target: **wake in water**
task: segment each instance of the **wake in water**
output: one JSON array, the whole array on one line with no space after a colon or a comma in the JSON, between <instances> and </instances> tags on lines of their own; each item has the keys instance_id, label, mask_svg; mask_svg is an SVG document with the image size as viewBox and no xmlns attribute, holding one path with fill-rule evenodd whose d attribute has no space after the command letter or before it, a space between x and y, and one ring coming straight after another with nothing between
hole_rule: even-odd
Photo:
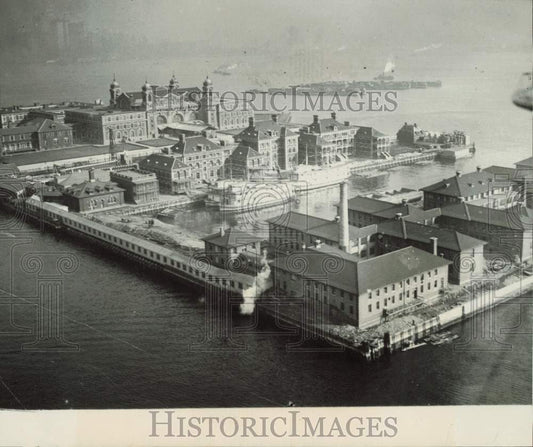
<instances>
[{"instance_id":1,"label":"wake in water","mask_svg":"<svg viewBox=\"0 0 533 447\"><path fill-rule=\"evenodd\" d=\"M244 315L251 315L255 308L255 302L261 295L265 291L271 286L270 274L271 270L266 258L266 252L261 260L262 268L255 278L251 286L243 291L243 302L240 306L240 312Z\"/></svg>"}]
</instances>

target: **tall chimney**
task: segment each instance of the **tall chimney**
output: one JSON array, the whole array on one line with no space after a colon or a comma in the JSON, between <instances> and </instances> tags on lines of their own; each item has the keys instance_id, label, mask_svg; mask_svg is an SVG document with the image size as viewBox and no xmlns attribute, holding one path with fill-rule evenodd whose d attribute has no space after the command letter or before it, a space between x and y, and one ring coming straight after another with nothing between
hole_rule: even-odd
<instances>
[{"instance_id":1,"label":"tall chimney","mask_svg":"<svg viewBox=\"0 0 533 447\"><path fill-rule=\"evenodd\" d=\"M437 256L438 254L438 238L436 237L430 237L431 242L432 240L433 246L433 255Z\"/></svg>"},{"instance_id":2,"label":"tall chimney","mask_svg":"<svg viewBox=\"0 0 533 447\"><path fill-rule=\"evenodd\" d=\"M339 229L339 248L347 252L348 252L349 248L349 234L348 211L348 183L344 181L340 183L340 201L339 212L340 216Z\"/></svg>"}]
</instances>

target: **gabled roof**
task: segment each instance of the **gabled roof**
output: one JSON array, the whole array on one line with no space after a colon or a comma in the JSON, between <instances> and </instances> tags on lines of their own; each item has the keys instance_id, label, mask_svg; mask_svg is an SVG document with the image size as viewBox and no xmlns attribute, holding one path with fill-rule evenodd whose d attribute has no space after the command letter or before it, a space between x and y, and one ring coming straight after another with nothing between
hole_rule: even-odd
<instances>
[{"instance_id":1,"label":"gabled roof","mask_svg":"<svg viewBox=\"0 0 533 447\"><path fill-rule=\"evenodd\" d=\"M144 169L150 170L151 167L155 168L162 169L172 170L185 167L185 165L176 157L171 155L163 154L152 154L145 158L140 161L140 167Z\"/></svg>"},{"instance_id":2,"label":"gabled roof","mask_svg":"<svg viewBox=\"0 0 533 447\"><path fill-rule=\"evenodd\" d=\"M411 246L372 258L361 260L357 256L348 254L341 250L323 244L320 248L312 248L277 257L274 264L277 268L310 278L324 278L326 275L328 284L359 295L390 284L400 282L408 277L451 264L448 260Z\"/></svg>"},{"instance_id":3,"label":"gabled roof","mask_svg":"<svg viewBox=\"0 0 533 447\"><path fill-rule=\"evenodd\" d=\"M358 273L358 290L360 295L368 290L376 289L392 283L400 282L405 279L414 275L451 264L451 262L441 257L433 255L425 251L410 246L386 254L360 261L357 265Z\"/></svg>"},{"instance_id":4,"label":"gabled roof","mask_svg":"<svg viewBox=\"0 0 533 447\"><path fill-rule=\"evenodd\" d=\"M201 135L194 135L196 136L185 137L183 142L179 142L172 147L172 150L176 153L184 155L198 152L198 147L201 146L203 150L211 151L212 150L220 149L221 146Z\"/></svg>"},{"instance_id":5,"label":"gabled roof","mask_svg":"<svg viewBox=\"0 0 533 447\"><path fill-rule=\"evenodd\" d=\"M493 173L483 170L454 176L420 189L423 191L430 192L442 195L457 197L466 197L490 191L495 187L508 186L510 183L503 179L496 179Z\"/></svg>"},{"instance_id":6,"label":"gabled roof","mask_svg":"<svg viewBox=\"0 0 533 447\"><path fill-rule=\"evenodd\" d=\"M36 118L27 122L24 126L32 126L36 127L37 132L51 131L64 130L71 130L72 128L71 126L64 124L45 118Z\"/></svg>"},{"instance_id":7,"label":"gabled roof","mask_svg":"<svg viewBox=\"0 0 533 447\"><path fill-rule=\"evenodd\" d=\"M351 210L360 211L372 214L383 211L392 207L397 206L394 203L362 196L357 196L348 200L348 209Z\"/></svg>"},{"instance_id":8,"label":"gabled roof","mask_svg":"<svg viewBox=\"0 0 533 447\"><path fill-rule=\"evenodd\" d=\"M258 237L234 228L231 228L224 230L223 235L220 231L205 237L202 240L218 246L225 247L236 247L248 244L262 241L262 239Z\"/></svg>"},{"instance_id":9,"label":"gabled roof","mask_svg":"<svg viewBox=\"0 0 533 447\"><path fill-rule=\"evenodd\" d=\"M309 215L291 211L280 216L273 218L267 219L267 222L275 226L288 228L307 233L310 229L322 225L332 222L323 218L318 217L310 216Z\"/></svg>"},{"instance_id":10,"label":"gabled roof","mask_svg":"<svg viewBox=\"0 0 533 447\"><path fill-rule=\"evenodd\" d=\"M531 230L533 223L533 211L525 207L518 205L505 209L496 209L474 205L465 202L448 206L441 208L442 216L468 221L479 222L487 225L487 231L492 227L501 227L514 230L524 231Z\"/></svg>"},{"instance_id":11,"label":"gabled roof","mask_svg":"<svg viewBox=\"0 0 533 447\"><path fill-rule=\"evenodd\" d=\"M261 155L256 151L254 149L243 143L239 143L238 145L233 151L230 156L233 160L243 160L254 157L260 157Z\"/></svg>"},{"instance_id":12,"label":"gabled roof","mask_svg":"<svg viewBox=\"0 0 533 447\"><path fill-rule=\"evenodd\" d=\"M533 168L533 157L530 157L515 163L515 166L527 166Z\"/></svg>"},{"instance_id":13,"label":"gabled roof","mask_svg":"<svg viewBox=\"0 0 533 447\"><path fill-rule=\"evenodd\" d=\"M487 243L485 241L477 239L456 231L407 221L403 219L396 219L378 224L378 232L388 235L407 240L432 244L431 237L436 237L438 246L455 251L463 251L472 249Z\"/></svg>"}]
</instances>

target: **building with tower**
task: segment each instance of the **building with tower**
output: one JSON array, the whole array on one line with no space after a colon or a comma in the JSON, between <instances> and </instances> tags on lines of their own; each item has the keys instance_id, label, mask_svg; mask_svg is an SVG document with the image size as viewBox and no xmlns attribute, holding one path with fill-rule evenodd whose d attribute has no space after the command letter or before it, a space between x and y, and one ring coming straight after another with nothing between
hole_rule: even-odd
<instances>
[{"instance_id":1,"label":"building with tower","mask_svg":"<svg viewBox=\"0 0 533 447\"><path fill-rule=\"evenodd\" d=\"M212 82L207 76L203 83L197 118L201 120L206 124L221 130L243 129L247 126L249 118L253 118L254 112L245 102L240 100L234 96L230 98L214 92Z\"/></svg>"}]
</instances>

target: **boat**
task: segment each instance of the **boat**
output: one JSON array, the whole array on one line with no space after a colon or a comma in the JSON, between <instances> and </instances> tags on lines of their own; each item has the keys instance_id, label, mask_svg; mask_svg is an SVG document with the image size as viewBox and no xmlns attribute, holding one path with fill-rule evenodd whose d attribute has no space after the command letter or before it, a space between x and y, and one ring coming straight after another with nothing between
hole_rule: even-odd
<instances>
[{"instance_id":1,"label":"boat","mask_svg":"<svg viewBox=\"0 0 533 447\"><path fill-rule=\"evenodd\" d=\"M402 352L403 352L417 348L423 346L427 344L426 342L422 342L414 344L411 343L406 346L407 347L402 348Z\"/></svg>"},{"instance_id":2,"label":"boat","mask_svg":"<svg viewBox=\"0 0 533 447\"><path fill-rule=\"evenodd\" d=\"M240 212L250 211L282 205L295 199L295 191L293 182L285 182L277 180L270 182L235 180L220 180L208 187L208 196L205 200L206 207L214 207L222 211L239 213Z\"/></svg>"}]
</instances>

